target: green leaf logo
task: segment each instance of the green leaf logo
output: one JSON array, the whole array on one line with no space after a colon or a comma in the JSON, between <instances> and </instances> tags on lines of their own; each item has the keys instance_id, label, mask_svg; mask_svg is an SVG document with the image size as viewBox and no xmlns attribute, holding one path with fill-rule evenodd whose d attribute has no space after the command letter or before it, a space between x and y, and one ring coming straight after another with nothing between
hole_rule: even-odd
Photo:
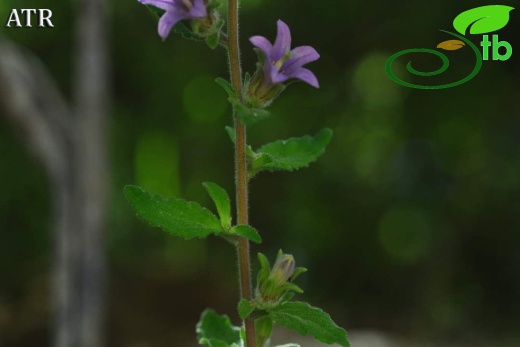
<instances>
[{"instance_id":1,"label":"green leaf logo","mask_svg":"<svg viewBox=\"0 0 520 347\"><path fill-rule=\"evenodd\" d=\"M456 30L463 35L465 35L467 28L470 27L470 34L483 34L492 32L500 29L506 26L509 20L509 12L515 8L503 5L488 5L486 6L474 8L461 13L453 20L453 25Z\"/></svg>"}]
</instances>

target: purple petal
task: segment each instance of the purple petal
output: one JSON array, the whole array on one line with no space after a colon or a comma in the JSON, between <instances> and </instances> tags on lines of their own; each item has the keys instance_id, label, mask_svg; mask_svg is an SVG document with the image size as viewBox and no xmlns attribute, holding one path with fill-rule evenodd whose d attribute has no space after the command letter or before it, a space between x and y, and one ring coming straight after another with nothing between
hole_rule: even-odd
<instances>
[{"instance_id":1,"label":"purple petal","mask_svg":"<svg viewBox=\"0 0 520 347\"><path fill-rule=\"evenodd\" d=\"M304 65L311 62L318 60L320 56L314 48L310 46L301 46L296 48L291 51L291 57L285 62L281 68L281 70L290 75Z\"/></svg>"},{"instance_id":2,"label":"purple petal","mask_svg":"<svg viewBox=\"0 0 520 347\"><path fill-rule=\"evenodd\" d=\"M181 20L189 18L188 12L173 11L169 11L164 14L159 20L158 29L159 36L164 40L165 40L174 25Z\"/></svg>"},{"instance_id":3,"label":"purple petal","mask_svg":"<svg viewBox=\"0 0 520 347\"><path fill-rule=\"evenodd\" d=\"M194 0L193 2L192 0L193 6L189 12L190 16L190 17L195 18L207 17L207 10L203 0Z\"/></svg>"},{"instance_id":4,"label":"purple petal","mask_svg":"<svg viewBox=\"0 0 520 347\"><path fill-rule=\"evenodd\" d=\"M274 61L278 61L290 50L291 42L291 35L289 27L282 21L278 19L277 26L277 36L273 48L273 52L271 56Z\"/></svg>"},{"instance_id":5,"label":"purple petal","mask_svg":"<svg viewBox=\"0 0 520 347\"><path fill-rule=\"evenodd\" d=\"M305 68L299 68L299 69L294 72L294 73L290 75L290 77L299 79L307 83L316 88L319 88L319 83L315 75L309 70Z\"/></svg>"},{"instance_id":6,"label":"purple petal","mask_svg":"<svg viewBox=\"0 0 520 347\"><path fill-rule=\"evenodd\" d=\"M269 74L271 82L271 83L275 84L278 83L282 83L292 77L293 76L288 76L287 74L281 73L273 66L271 64L272 69L270 69L270 73Z\"/></svg>"},{"instance_id":7,"label":"purple petal","mask_svg":"<svg viewBox=\"0 0 520 347\"><path fill-rule=\"evenodd\" d=\"M173 2L172 1L162 0L137 0L141 3L147 5L151 5L166 11L173 10L174 6Z\"/></svg>"},{"instance_id":8,"label":"purple petal","mask_svg":"<svg viewBox=\"0 0 520 347\"><path fill-rule=\"evenodd\" d=\"M271 54L273 50L273 46L272 45L265 37L259 36L254 36L249 39L252 44L258 48L265 54L266 58L266 60L271 60Z\"/></svg>"}]
</instances>

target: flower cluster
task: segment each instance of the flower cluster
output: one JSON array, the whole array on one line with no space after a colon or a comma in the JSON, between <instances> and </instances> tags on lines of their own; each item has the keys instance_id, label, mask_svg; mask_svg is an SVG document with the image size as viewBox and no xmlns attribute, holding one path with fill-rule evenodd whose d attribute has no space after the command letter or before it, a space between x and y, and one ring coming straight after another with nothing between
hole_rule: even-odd
<instances>
[{"instance_id":1,"label":"flower cluster","mask_svg":"<svg viewBox=\"0 0 520 347\"><path fill-rule=\"evenodd\" d=\"M291 32L287 24L278 19L277 26L277 35L273 45L267 38L260 36L252 36L249 41L256 47L259 58L256 71L248 82L246 81L244 96L244 101L247 106L257 108L266 108L285 88L284 82L294 78L319 89L319 82L313 72L303 66L311 62L318 60L320 56L312 46L301 46L291 49ZM143 4L154 6L165 11L159 20L158 31L160 38L166 39L173 27L182 20L191 20L191 28L194 33L202 37L213 35L220 30L222 23L219 19L218 12L209 0L137 0Z\"/></svg>"}]
</instances>

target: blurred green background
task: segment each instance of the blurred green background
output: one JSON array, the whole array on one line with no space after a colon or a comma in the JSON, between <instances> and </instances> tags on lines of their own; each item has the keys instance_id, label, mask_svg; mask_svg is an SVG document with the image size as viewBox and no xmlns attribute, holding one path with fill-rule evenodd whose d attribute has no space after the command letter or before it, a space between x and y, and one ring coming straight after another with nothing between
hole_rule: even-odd
<instances>
[{"instance_id":1,"label":"blurred green background","mask_svg":"<svg viewBox=\"0 0 520 347\"><path fill-rule=\"evenodd\" d=\"M316 133L325 126L334 130L334 137L326 153L316 164L296 173L261 174L251 182L250 222L263 233L264 245L252 248L273 257L279 248L295 255L298 264L310 269L299 282L306 292L302 297L327 310L346 330L371 329L440 345L444 340L471 346L520 345L520 59L515 50L520 48L520 12L512 11L510 23L498 35L513 46L513 57L505 62L485 61L482 70L472 81L455 88L435 91L407 89L389 80L383 67L389 55L407 48L431 48L449 38L437 29L452 30L451 20L462 11L490 3L482 1L392 2L377 1L243 0L241 26L244 71L254 72L255 56L247 37L260 34L274 40L277 19L283 19L292 29L294 46L313 45L322 59L309 65L322 83L319 91L300 83L291 86L272 106L272 117L249 129L249 142L255 147L277 139ZM224 91L213 80L219 76L227 77L225 53L172 34L164 44L156 34L156 19L137 1L113 0L110 11L113 92L110 151L112 178L108 241L110 286L108 330L109 346L184 346L195 341L194 326L202 310L208 306L227 314L238 324L235 306L238 295L234 248L214 238L186 242L138 221L122 194L124 184L139 184L154 193L177 196L212 206L200 182L212 180L231 191L233 186L233 150L223 127L232 123ZM27 151L22 139L2 116L0 126L0 337L5 346L49 346L49 333L50 193L45 173ZM52 8L55 29L1 29L1 34L30 49L44 62L65 94L70 96L72 63L74 3L55 0L1 0L0 19L6 20L9 8ZM463 72L473 67L470 53L461 51L460 55L451 52L452 64ZM417 68L437 65L435 58L420 58ZM457 69L446 72L446 81L458 76ZM502 1L515 7L516 1Z\"/></svg>"}]
</instances>

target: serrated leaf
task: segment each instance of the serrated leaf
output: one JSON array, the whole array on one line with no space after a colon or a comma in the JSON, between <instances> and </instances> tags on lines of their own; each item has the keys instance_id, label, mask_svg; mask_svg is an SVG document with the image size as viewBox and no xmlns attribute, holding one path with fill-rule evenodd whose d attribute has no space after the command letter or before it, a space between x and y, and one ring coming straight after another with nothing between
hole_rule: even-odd
<instances>
[{"instance_id":1,"label":"serrated leaf","mask_svg":"<svg viewBox=\"0 0 520 347\"><path fill-rule=\"evenodd\" d=\"M224 343L226 347L234 343L240 344L240 328L233 326L228 316L226 315L218 315L215 311L208 309L203 312L199 321L196 327L196 331L199 339L199 343L204 343L204 341L210 341Z\"/></svg>"},{"instance_id":2,"label":"serrated leaf","mask_svg":"<svg viewBox=\"0 0 520 347\"><path fill-rule=\"evenodd\" d=\"M253 162L251 170L255 173L264 170L274 171L285 170L290 171L306 167L311 163L317 160L325 151L326 147L330 141L332 136L332 130L328 129L323 129L313 137L307 136L274 142L263 146L256 152L259 154L265 154L272 160L265 162Z\"/></svg>"},{"instance_id":3,"label":"serrated leaf","mask_svg":"<svg viewBox=\"0 0 520 347\"><path fill-rule=\"evenodd\" d=\"M249 301L245 299L241 299L238 305L238 310L240 318L244 320L246 318L254 311L254 308Z\"/></svg>"},{"instance_id":4,"label":"serrated leaf","mask_svg":"<svg viewBox=\"0 0 520 347\"><path fill-rule=\"evenodd\" d=\"M229 230L231 227L231 223L232 219L231 214L231 205L229 196L227 192L222 188L216 184L211 182L204 182L203 184L207 191L210 196L214 202L221 221L221 225L224 230Z\"/></svg>"},{"instance_id":5,"label":"serrated leaf","mask_svg":"<svg viewBox=\"0 0 520 347\"><path fill-rule=\"evenodd\" d=\"M438 44L436 48L440 48L446 50L457 50L464 47L465 45L466 44L462 41L458 40L447 40Z\"/></svg>"},{"instance_id":6,"label":"serrated leaf","mask_svg":"<svg viewBox=\"0 0 520 347\"><path fill-rule=\"evenodd\" d=\"M464 36L468 27L470 27L470 34L483 34L493 32L506 26L509 20L509 12L515 8L503 5L487 5L468 10L463 12L456 17L453 22L453 25L456 30Z\"/></svg>"},{"instance_id":7,"label":"serrated leaf","mask_svg":"<svg viewBox=\"0 0 520 347\"><path fill-rule=\"evenodd\" d=\"M143 189L137 186L126 186L124 189L124 194L126 198L130 203L139 217L149 222L151 226L159 227L168 232L174 235L188 239L205 237L211 234L219 234L223 231L218 219L213 213L196 203L176 198L167 198L157 195L152 195Z\"/></svg>"},{"instance_id":8,"label":"serrated leaf","mask_svg":"<svg viewBox=\"0 0 520 347\"><path fill-rule=\"evenodd\" d=\"M345 347L349 347L350 345L347 339L347 334L345 330L337 326L332 320L330 316L321 309L313 307L306 303L302 302L287 302L267 310L274 322L299 333L304 336L310 334L318 341L329 344L337 343Z\"/></svg>"},{"instance_id":9,"label":"serrated leaf","mask_svg":"<svg viewBox=\"0 0 520 347\"><path fill-rule=\"evenodd\" d=\"M231 234L235 234L248 239L256 243L261 243L262 241L261 237L256 229L248 225L239 225L231 228L229 232Z\"/></svg>"},{"instance_id":10,"label":"serrated leaf","mask_svg":"<svg viewBox=\"0 0 520 347\"><path fill-rule=\"evenodd\" d=\"M262 109L254 108L250 108L240 103L233 103L233 107L236 115L243 124L248 126L256 123L270 116L270 112L266 110Z\"/></svg>"}]
</instances>

